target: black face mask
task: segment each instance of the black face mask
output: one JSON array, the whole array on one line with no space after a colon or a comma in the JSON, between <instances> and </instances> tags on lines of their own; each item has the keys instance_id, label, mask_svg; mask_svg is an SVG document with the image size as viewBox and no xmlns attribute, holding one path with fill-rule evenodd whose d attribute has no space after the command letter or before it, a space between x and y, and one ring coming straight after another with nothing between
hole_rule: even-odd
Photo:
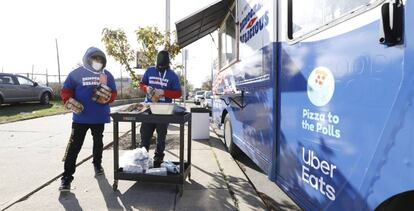
<instances>
[{"instance_id":1,"label":"black face mask","mask_svg":"<svg viewBox=\"0 0 414 211\"><path fill-rule=\"evenodd\" d=\"M167 68L168 70L170 62L169 53L166 51L160 51L157 56L157 61L156 65L157 69L161 72L164 72Z\"/></svg>"}]
</instances>

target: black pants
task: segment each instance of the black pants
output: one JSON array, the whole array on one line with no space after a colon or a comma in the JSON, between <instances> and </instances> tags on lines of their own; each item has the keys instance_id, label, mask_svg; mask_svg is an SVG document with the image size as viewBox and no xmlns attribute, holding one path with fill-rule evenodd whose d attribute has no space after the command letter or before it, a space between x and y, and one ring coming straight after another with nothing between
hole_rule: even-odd
<instances>
[{"instance_id":1,"label":"black pants","mask_svg":"<svg viewBox=\"0 0 414 211\"><path fill-rule=\"evenodd\" d=\"M102 160L103 144L103 138L104 124L86 124L72 123L72 132L64 158L64 171L63 176L73 179L73 174L75 173L76 165L76 160L79 153L83 144L88 129L91 129L91 133L93 137L93 163L101 164Z\"/></svg>"},{"instance_id":2,"label":"black pants","mask_svg":"<svg viewBox=\"0 0 414 211\"><path fill-rule=\"evenodd\" d=\"M160 124L146 123L142 123L141 126L140 130L141 138L141 142L140 147L145 147L148 152L150 144L150 143L154 130L158 131L157 132L157 145L155 153L155 157L158 157L162 159L164 157L165 141L167 132L168 124Z\"/></svg>"}]
</instances>

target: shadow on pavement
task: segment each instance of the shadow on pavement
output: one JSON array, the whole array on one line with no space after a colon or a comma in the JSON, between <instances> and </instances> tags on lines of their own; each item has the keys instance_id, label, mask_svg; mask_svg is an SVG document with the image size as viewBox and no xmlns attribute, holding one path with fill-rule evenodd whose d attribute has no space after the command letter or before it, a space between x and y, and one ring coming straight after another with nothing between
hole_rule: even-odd
<instances>
[{"instance_id":1,"label":"shadow on pavement","mask_svg":"<svg viewBox=\"0 0 414 211\"><path fill-rule=\"evenodd\" d=\"M95 176L95 178L97 181L100 189L105 201L108 210L122 210L123 208L119 203L117 199L117 197L120 191L114 192L111 185L108 181L105 175L101 175L99 176Z\"/></svg>"},{"instance_id":2,"label":"shadow on pavement","mask_svg":"<svg viewBox=\"0 0 414 211\"><path fill-rule=\"evenodd\" d=\"M285 200L277 201L273 198L262 192L256 189L256 191L259 196L263 201L269 210L286 211L301 211L301 210L297 205L292 203L292 202ZM246 168L249 168L260 173L265 174L247 155L242 152L241 153L236 159L235 159L242 171L246 172ZM237 194L243 195L243 193L239 193Z\"/></svg>"},{"instance_id":3,"label":"shadow on pavement","mask_svg":"<svg viewBox=\"0 0 414 211\"><path fill-rule=\"evenodd\" d=\"M75 194L71 192L60 192L59 198L59 202L62 204L66 211L67 210L74 210L81 211L83 210L80 206L78 199L77 199Z\"/></svg>"},{"instance_id":4,"label":"shadow on pavement","mask_svg":"<svg viewBox=\"0 0 414 211\"><path fill-rule=\"evenodd\" d=\"M174 185L147 183L141 183L137 182L124 193L117 192L119 196L118 196L125 208L125 210L174 210L175 199L176 191L176 186Z\"/></svg>"}]
</instances>

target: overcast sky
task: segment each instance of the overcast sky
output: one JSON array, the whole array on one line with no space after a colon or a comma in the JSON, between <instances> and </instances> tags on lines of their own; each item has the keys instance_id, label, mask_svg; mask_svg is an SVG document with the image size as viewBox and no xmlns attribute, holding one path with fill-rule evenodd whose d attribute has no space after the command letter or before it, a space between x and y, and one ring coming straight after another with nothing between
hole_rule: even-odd
<instances>
[{"instance_id":1,"label":"overcast sky","mask_svg":"<svg viewBox=\"0 0 414 211\"><path fill-rule=\"evenodd\" d=\"M95 46L105 50L101 39L102 29L106 27L113 28L121 28L126 31L131 45L137 47L136 38L133 31L139 27L156 26L163 30L165 29L165 0L73 0L69 1L51 0L5 0L0 2L0 67L4 72L17 73L31 72L34 64L34 73L45 73L47 67L49 74L57 74L57 66L55 40L57 38L59 46L61 74L68 74L81 60L83 55L88 47ZM190 56L188 66L188 80L197 87L210 75L212 57L214 53L211 38L209 36L187 47ZM214 0L199 0L195 1L185 0L171 0L171 29L175 31L175 22L214 2ZM107 67L116 77L120 77L120 65L110 58ZM128 75L124 71L122 75Z\"/></svg>"}]
</instances>

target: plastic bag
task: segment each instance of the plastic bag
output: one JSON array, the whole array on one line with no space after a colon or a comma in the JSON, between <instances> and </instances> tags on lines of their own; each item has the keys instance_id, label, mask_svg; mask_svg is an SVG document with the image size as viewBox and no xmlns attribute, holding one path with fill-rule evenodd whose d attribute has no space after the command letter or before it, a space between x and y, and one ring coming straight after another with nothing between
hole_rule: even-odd
<instances>
[{"instance_id":1,"label":"plastic bag","mask_svg":"<svg viewBox=\"0 0 414 211\"><path fill-rule=\"evenodd\" d=\"M129 164L125 165L124 167L122 167L124 172L135 173L143 173L144 171L142 167L137 165L134 165Z\"/></svg>"},{"instance_id":2,"label":"plastic bag","mask_svg":"<svg viewBox=\"0 0 414 211\"><path fill-rule=\"evenodd\" d=\"M178 174L180 170L179 165L175 165L172 161L165 161L159 166L164 167L166 168L168 172L176 174Z\"/></svg>"},{"instance_id":3,"label":"plastic bag","mask_svg":"<svg viewBox=\"0 0 414 211\"><path fill-rule=\"evenodd\" d=\"M150 160L149 155L145 147L127 151L121 156L120 161L120 166L126 173L129 170L139 171L139 167L140 168L144 171L148 170L150 165ZM132 172L135 173L137 172Z\"/></svg>"},{"instance_id":4,"label":"plastic bag","mask_svg":"<svg viewBox=\"0 0 414 211\"><path fill-rule=\"evenodd\" d=\"M161 168L156 168L148 169L146 172L146 174L161 176L167 176L167 169L164 167L159 167Z\"/></svg>"}]
</instances>

